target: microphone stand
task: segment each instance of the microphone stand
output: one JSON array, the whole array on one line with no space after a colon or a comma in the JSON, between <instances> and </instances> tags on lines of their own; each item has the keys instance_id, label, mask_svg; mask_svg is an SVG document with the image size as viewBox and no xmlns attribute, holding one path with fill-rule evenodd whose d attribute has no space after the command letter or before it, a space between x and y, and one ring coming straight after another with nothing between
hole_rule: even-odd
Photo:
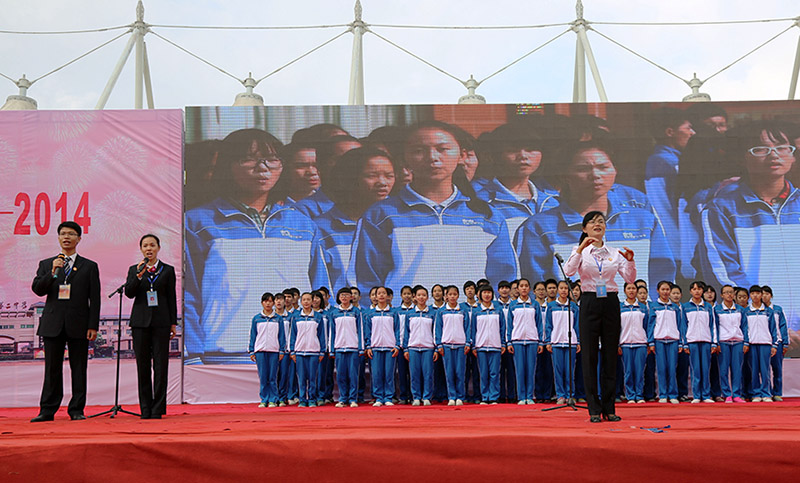
<instances>
[{"instance_id":1,"label":"microphone stand","mask_svg":"<svg viewBox=\"0 0 800 483\"><path fill-rule=\"evenodd\" d=\"M123 284L108 296L109 299L118 293L119 297L119 308L117 324L117 328L118 338L117 342L116 363L115 401L113 406L108 410L88 416L90 418L109 414L112 419L120 412L139 417L140 414L123 409L119 402L120 376L120 361L122 330L122 316L123 294L125 284Z\"/></svg>"},{"instance_id":2,"label":"microphone stand","mask_svg":"<svg viewBox=\"0 0 800 483\"><path fill-rule=\"evenodd\" d=\"M578 408L589 410L587 406L578 405L574 396L574 370L572 358L572 334L573 320L572 304L574 300L571 287L568 291L568 354L569 376L569 396L565 404L542 409L543 412L566 408L570 408L576 412ZM569 280L563 267L563 258L556 252L555 257L563 277L563 280Z\"/></svg>"}]
</instances>

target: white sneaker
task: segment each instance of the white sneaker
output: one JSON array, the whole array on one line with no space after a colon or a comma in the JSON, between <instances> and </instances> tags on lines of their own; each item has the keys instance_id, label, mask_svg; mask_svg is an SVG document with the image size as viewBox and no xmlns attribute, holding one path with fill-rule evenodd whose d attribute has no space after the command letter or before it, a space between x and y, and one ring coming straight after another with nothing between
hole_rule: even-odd
<instances>
[{"instance_id":1,"label":"white sneaker","mask_svg":"<svg viewBox=\"0 0 800 483\"><path fill-rule=\"evenodd\" d=\"M715 403L715 401L714 400L710 398L707 398L703 400L703 403Z\"/></svg>"},{"instance_id":2,"label":"white sneaker","mask_svg":"<svg viewBox=\"0 0 800 483\"><path fill-rule=\"evenodd\" d=\"M692 399L691 402L693 404L697 404L701 402L701 400L696 398L694 399Z\"/></svg>"},{"instance_id":3,"label":"white sneaker","mask_svg":"<svg viewBox=\"0 0 800 483\"><path fill-rule=\"evenodd\" d=\"M281 407L285 407L286 405L286 403L282 401L280 402L279 402L278 406Z\"/></svg>"},{"instance_id":4,"label":"white sneaker","mask_svg":"<svg viewBox=\"0 0 800 483\"><path fill-rule=\"evenodd\" d=\"M752 402L761 402L762 400L762 398L760 397L753 397L752 400Z\"/></svg>"},{"instance_id":5,"label":"white sneaker","mask_svg":"<svg viewBox=\"0 0 800 483\"><path fill-rule=\"evenodd\" d=\"M394 406L394 403L391 401L386 401L388 402L384 403L384 406Z\"/></svg>"},{"instance_id":6,"label":"white sneaker","mask_svg":"<svg viewBox=\"0 0 800 483\"><path fill-rule=\"evenodd\" d=\"M343 408L345 407L345 403L343 402L339 402L334 406L337 408Z\"/></svg>"},{"instance_id":7,"label":"white sneaker","mask_svg":"<svg viewBox=\"0 0 800 483\"><path fill-rule=\"evenodd\" d=\"M672 398L671 400L670 398L670 403L675 404L679 404L679 400L674 398Z\"/></svg>"},{"instance_id":8,"label":"white sneaker","mask_svg":"<svg viewBox=\"0 0 800 483\"><path fill-rule=\"evenodd\" d=\"M527 404L527 400L521 400L516 404L521 405L525 405Z\"/></svg>"},{"instance_id":9,"label":"white sneaker","mask_svg":"<svg viewBox=\"0 0 800 483\"><path fill-rule=\"evenodd\" d=\"M497 405L498 403L497 401L493 401L489 404L493 405Z\"/></svg>"},{"instance_id":10,"label":"white sneaker","mask_svg":"<svg viewBox=\"0 0 800 483\"><path fill-rule=\"evenodd\" d=\"M260 403L259 403L258 407L261 408L267 407L267 404L263 402L262 402Z\"/></svg>"},{"instance_id":11,"label":"white sneaker","mask_svg":"<svg viewBox=\"0 0 800 483\"><path fill-rule=\"evenodd\" d=\"M463 405L463 401L461 399L457 399L455 402L456 407L457 406L461 406Z\"/></svg>"},{"instance_id":12,"label":"white sneaker","mask_svg":"<svg viewBox=\"0 0 800 483\"><path fill-rule=\"evenodd\" d=\"M420 400L417 399L413 400L413 401L411 405L414 406L420 406Z\"/></svg>"},{"instance_id":13,"label":"white sneaker","mask_svg":"<svg viewBox=\"0 0 800 483\"><path fill-rule=\"evenodd\" d=\"M423 405L426 406L431 406L431 401L429 400L423 400Z\"/></svg>"},{"instance_id":14,"label":"white sneaker","mask_svg":"<svg viewBox=\"0 0 800 483\"><path fill-rule=\"evenodd\" d=\"M293 398L288 401L288 405L293 406L291 405L296 405L299 403L299 399L297 398Z\"/></svg>"},{"instance_id":15,"label":"white sneaker","mask_svg":"<svg viewBox=\"0 0 800 483\"><path fill-rule=\"evenodd\" d=\"M635 400L631 399L630 398L627 402L627 404L635 404L636 402Z\"/></svg>"},{"instance_id":16,"label":"white sneaker","mask_svg":"<svg viewBox=\"0 0 800 483\"><path fill-rule=\"evenodd\" d=\"M535 403L536 402L532 399L527 399L526 402L527 405L534 405Z\"/></svg>"},{"instance_id":17,"label":"white sneaker","mask_svg":"<svg viewBox=\"0 0 800 483\"><path fill-rule=\"evenodd\" d=\"M635 402L638 404L642 404L646 402L644 399L640 399Z\"/></svg>"},{"instance_id":18,"label":"white sneaker","mask_svg":"<svg viewBox=\"0 0 800 483\"><path fill-rule=\"evenodd\" d=\"M277 404L273 402L269 402L271 403L268 403L268 408L273 408L277 407Z\"/></svg>"},{"instance_id":19,"label":"white sneaker","mask_svg":"<svg viewBox=\"0 0 800 483\"><path fill-rule=\"evenodd\" d=\"M453 399L449 400L447 405L450 406L455 406L456 404L455 400L451 400Z\"/></svg>"},{"instance_id":20,"label":"white sneaker","mask_svg":"<svg viewBox=\"0 0 800 483\"><path fill-rule=\"evenodd\" d=\"M667 398L659 398L658 402L661 403L666 403L668 402Z\"/></svg>"},{"instance_id":21,"label":"white sneaker","mask_svg":"<svg viewBox=\"0 0 800 483\"><path fill-rule=\"evenodd\" d=\"M764 397L763 399L762 397L762 402L771 402L769 403L773 402L773 399L771 397Z\"/></svg>"},{"instance_id":22,"label":"white sneaker","mask_svg":"<svg viewBox=\"0 0 800 483\"><path fill-rule=\"evenodd\" d=\"M782 396L773 396L773 400L776 402L782 402L783 400Z\"/></svg>"},{"instance_id":23,"label":"white sneaker","mask_svg":"<svg viewBox=\"0 0 800 483\"><path fill-rule=\"evenodd\" d=\"M350 405L351 408L357 408L358 406L359 405L355 402L351 402Z\"/></svg>"},{"instance_id":24,"label":"white sneaker","mask_svg":"<svg viewBox=\"0 0 800 483\"><path fill-rule=\"evenodd\" d=\"M488 402L484 401L482 401L478 404L483 405L488 405Z\"/></svg>"},{"instance_id":25,"label":"white sneaker","mask_svg":"<svg viewBox=\"0 0 800 483\"><path fill-rule=\"evenodd\" d=\"M376 401L373 405L373 407L381 407L382 405L383 404L379 401Z\"/></svg>"}]
</instances>

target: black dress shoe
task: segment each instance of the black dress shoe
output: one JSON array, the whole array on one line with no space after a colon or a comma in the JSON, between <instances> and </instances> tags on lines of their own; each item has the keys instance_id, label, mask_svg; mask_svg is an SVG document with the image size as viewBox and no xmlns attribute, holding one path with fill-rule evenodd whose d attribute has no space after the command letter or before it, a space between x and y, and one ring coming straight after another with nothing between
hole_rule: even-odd
<instances>
[{"instance_id":1,"label":"black dress shoe","mask_svg":"<svg viewBox=\"0 0 800 483\"><path fill-rule=\"evenodd\" d=\"M615 414L603 414L603 418L608 421L610 422L614 422L621 421L621 417Z\"/></svg>"},{"instance_id":2,"label":"black dress shoe","mask_svg":"<svg viewBox=\"0 0 800 483\"><path fill-rule=\"evenodd\" d=\"M590 422L593 423L599 423L602 421L600 415L590 415Z\"/></svg>"},{"instance_id":3,"label":"black dress shoe","mask_svg":"<svg viewBox=\"0 0 800 483\"><path fill-rule=\"evenodd\" d=\"M152 414L150 417L150 419L162 419L162 415L160 414Z\"/></svg>"},{"instance_id":4,"label":"black dress shoe","mask_svg":"<svg viewBox=\"0 0 800 483\"><path fill-rule=\"evenodd\" d=\"M53 415L48 415L40 414L30 420L30 422L42 422L51 421L55 420Z\"/></svg>"},{"instance_id":5,"label":"black dress shoe","mask_svg":"<svg viewBox=\"0 0 800 483\"><path fill-rule=\"evenodd\" d=\"M87 419L85 415L81 414L73 414L75 415L70 415L70 419L74 421L79 420L83 420Z\"/></svg>"}]
</instances>

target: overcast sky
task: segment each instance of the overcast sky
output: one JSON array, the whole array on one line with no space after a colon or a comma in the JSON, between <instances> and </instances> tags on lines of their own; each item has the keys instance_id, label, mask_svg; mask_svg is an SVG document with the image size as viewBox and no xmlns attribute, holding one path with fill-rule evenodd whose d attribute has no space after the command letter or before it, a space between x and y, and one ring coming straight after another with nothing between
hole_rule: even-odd
<instances>
[{"instance_id":1,"label":"overcast sky","mask_svg":"<svg viewBox=\"0 0 800 483\"><path fill-rule=\"evenodd\" d=\"M719 26L626 26L594 25L595 29L685 78L705 78L793 24L782 22ZM372 30L461 79L481 79L565 31L565 26L519 30L445 30L403 29L373 26ZM346 24L352 21L354 0L145 0L145 21L154 25L279 26ZM364 21L371 24L462 26L567 23L575 19L574 0L402 0L362 0ZM185 30L153 26L152 30L243 79L251 72L257 79L344 31L344 27L310 30L252 31L214 30ZM364 36L365 94L367 104L455 103L467 91L462 85L374 36ZM583 0L586 20L600 22L713 21L782 18L800 15L797 0L674 0L659 2L639 0ZM255 91L263 96L267 105L347 104L353 35L347 34L259 84ZM189 105L231 105L243 86L235 80L202 63L149 33L146 37L157 108L179 108ZM478 87L489 103L571 102L576 35L570 32ZM0 30L44 31L112 27L134 22L136 0L1 0ZM787 99L800 28L793 28L756 53L708 81L701 90L717 100ZM590 31L589 37L610 102L677 100L691 92L685 84ZM10 77L34 79L124 32L118 31L65 35L21 35L0 33L0 73ZM41 109L93 109L128 39L123 37L72 65L34 84L29 91ZM106 108L133 108L134 64L131 56ZM13 83L0 77L0 100L19 91ZM587 86L589 101L599 100L590 75Z\"/></svg>"}]
</instances>

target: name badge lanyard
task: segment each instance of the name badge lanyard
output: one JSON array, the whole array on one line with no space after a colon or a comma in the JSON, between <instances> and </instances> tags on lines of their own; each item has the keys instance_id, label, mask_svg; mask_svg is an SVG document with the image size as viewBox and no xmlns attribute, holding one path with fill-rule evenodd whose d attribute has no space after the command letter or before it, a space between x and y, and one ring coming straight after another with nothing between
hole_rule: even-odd
<instances>
[{"instance_id":1,"label":"name badge lanyard","mask_svg":"<svg viewBox=\"0 0 800 483\"><path fill-rule=\"evenodd\" d=\"M606 284L602 274L603 270L604 259L601 257L597 257L593 255L592 257L594 260L599 272L600 279L596 285L596 295L599 299L607 296Z\"/></svg>"},{"instance_id":2,"label":"name badge lanyard","mask_svg":"<svg viewBox=\"0 0 800 483\"><path fill-rule=\"evenodd\" d=\"M164 267L163 264L162 265L156 273L155 275L148 275L148 279L150 283L150 291L154 291L154 284L155 282L158 278Z\"/></svg>"}]
</instances>

